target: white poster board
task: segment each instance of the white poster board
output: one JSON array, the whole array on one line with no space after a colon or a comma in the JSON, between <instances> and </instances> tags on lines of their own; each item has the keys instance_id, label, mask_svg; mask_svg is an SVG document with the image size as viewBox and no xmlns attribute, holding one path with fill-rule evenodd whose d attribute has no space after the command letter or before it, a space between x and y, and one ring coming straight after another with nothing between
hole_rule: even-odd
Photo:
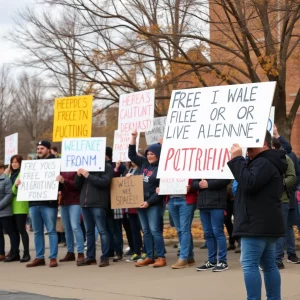
<instances>
[{"instance_id":1,"label":"white poster board","mask_svg":"<svg viewBox=\"0 0 300 300\"><path fill-rule=\"evenodd\" d=\"M177 179L171 178L161 178L159 188L160 188L159 195L183 195L187 194L187 188L189 179L181 178L175 178Z\"/></svg>"},{"instance_id":2,"label":"white poster board","mask_svg":"<svg viewBox=\"0 0 300 300\"><path fill-rule=\"evenodd\" d=\"M10 160L12 156L18 154L18 133L15 133L6 137L5 138L5 155L4 164L7 165L10 163Z\"/></svg>"},{"instance_id":3,"label":"white poster board","mask_svg":"<svg viewBox=\"0 0 300 300\"><path fill-rule=\"evenodd\" d=\"M242 147L262 147L265 137L270 110L277 82L265 82L237 85L212 87L182 90L176 90L172 92L162 148L158 173L158 178L178 178L229 179L233 178L232 174L227 165L227 161L231 159L230 150L232 144L237 143Z\"/></svg>"},{"instance_id":4,"label":"white poster board","mask_svg":"<svg viewBox=\"0 0 300 300\"><path fill-rule=\"evenodd\" d=\"M23 160L21 165L20 176L21 183L18 188L17 201L38 201L57 200L59 182L55 179L60 173L60 159L37 159L35 160Z\"/></svg>"},{"instance_id":5,"label":"white poster board","mask_svg":"<svg viewBox=\"0 0 300 300\"><path fill-rule=\"evenodd\" d=\"M155 89L147 90L126 94L121 95L119 99L119 108L118 131L122 133L126 132L130 133L135 130L139 132L143 132L147 131L152 130L153 126L154 113L155 99Z\"/></svg>"},{"instance_id":6,"label":"white poster board","mask_svg":"<svg viewBox=\"0 0 300 300\"><path fill-rule=\"evenodd\" d=\"M114 134L114 138L113 153L112 161L115 162L121 161L122 162L126 162L130 161L129 157L128 156L128 150L132 135L131 133L120 133L120 132L116 130ZM136 143L136 147L138 151L140 134L138 133Z\"/></svg>"},{"instance_id":7,"label":"white poster board","mask_svg":"<svg viewBox=\"0 0 300 300\"><path fill-rule=\"evenodd\" d=\"M270 110L270 113L268 121L268 126L267 128L269 132L270 132L272 137L273 137L274 119L275 121L275 108L273 105Z\"/></svg>"},{"instance_id":8,"label":"white poster board","mask_svg":"<svg viewBox=\"0 0 300 300\"><path fill-rule=\"evenodd\" d=\"M165 124L166 126L166 121L167 117L165 115L164 117L160 117L154 118L153 127L154 128L150 131L145 132L145 136L147 145L150 145L158 142L160 138L163 138L164 134Z\"/></svg>"},{"instance_id":9,"label":"white poster board","mask_svg":"<svg viewBox=\"0 0 300 300\"><path fill-rule=\"evenodd\" d=\"M62 140L61 166L61 172L77 172L80 167L88 171L104 171L105 169L106 137L94 137L92 138L67 138Z\"/></svg>"}]
</instances>

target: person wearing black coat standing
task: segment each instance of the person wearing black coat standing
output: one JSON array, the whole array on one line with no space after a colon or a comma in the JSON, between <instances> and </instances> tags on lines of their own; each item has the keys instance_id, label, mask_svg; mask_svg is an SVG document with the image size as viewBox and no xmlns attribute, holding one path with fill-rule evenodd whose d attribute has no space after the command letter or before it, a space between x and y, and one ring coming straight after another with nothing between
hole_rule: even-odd
<instances>
[{"instance_id":1,"label":"person wearing black coat standing","mask_svg":"<svg viewBox=\"0 0 300 300\"><path fill-rule=\"evenodd\" d=\"M231 149L231 159L228 163L228 165L238 183L237 192L235 200L235 218L233 236L237 236L241 237L241 262L243 270L248 299L257 300L261 300L261 288L262 284L259 266L263 269L267 299L281 299L281 281L280 274L275 261L276 243L278 238L285 236L285 229L281 206L281 197L284 191L283 180L283 175L287 169L287 164L284 150L279 150L271 149L272 138L270 133L267 131L263 147L259 148L247 148L249 161L246 161L242 154L242 149L238 144L234 144Z\"/></svg>"}]
</instances>

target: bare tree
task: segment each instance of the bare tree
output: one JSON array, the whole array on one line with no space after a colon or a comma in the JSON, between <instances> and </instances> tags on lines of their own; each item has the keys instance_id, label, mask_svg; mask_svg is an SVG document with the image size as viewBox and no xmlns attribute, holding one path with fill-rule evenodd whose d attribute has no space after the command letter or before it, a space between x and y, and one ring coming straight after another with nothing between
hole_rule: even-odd
<instances>
[{"instance_id":1,"label":"bare tree","mask_svg":"<svg viewBox=\"0 0 300 300\"><path fill-rule=\"evenodd\" d=\"M283 1L251 0L210 0L206 1L188 0L120 0L98 1L74 0L44 0L55 8L72 9L83 30L80 34L76 34L75 58L62 47L61 51L75 66L82 79L90 84L90 88L99 90L102 98L116 103L121 93L148 88L156 88L157 114L166 112L171 91L175 88L179 88L252 82L277 81L277 88L274 99L276 110L276 121L284 136L289 139L300 101L299 82L297 85L296 96L289 107L287 100L287 81L295 75L295 66L299 66L299 32L300 2L296 0ZM59 40L63 40L60 28L47 25L45 13L41 21L40 15L30 22L32 26L43 28L45 35L55 33ZM166 105L159 106L160 101L166 101ZM29 41L23 40L24 46Z\"/></svg>"},{"instance_id":2,"label":"bare tree","mask_svg":"<svg viewBox=\"0 0 300 300\"><path fill-rule=\"evenodd\" d=\"M13 92L13 88L12 79L10 75L10 70L7 66L3 65L1 66L0 67L0 154L1 160L4 156L4 147L5 137L8 133L9 124L14 120L9 117L12 115L12 103L14 94Z\"/></svg>"},{"instance_id":3,"label":"bare tree","mask_svg":"<svg viewBox=\"0 0 300 300\"><path fill-rule=\"evenodd\" d=\"M17 81L17 88L14 105L15 104L18 112L18 116L20 119L21 131L26 131L30 138L30 151L35 153L36 146L38 139L50 128L52 131L51 122L53 115L53 103L52 99L48 100L46 96L46 90L43 82L39 79L35 77L31 77L26 73L21 74Z\"/></svg>"}]
</instances>

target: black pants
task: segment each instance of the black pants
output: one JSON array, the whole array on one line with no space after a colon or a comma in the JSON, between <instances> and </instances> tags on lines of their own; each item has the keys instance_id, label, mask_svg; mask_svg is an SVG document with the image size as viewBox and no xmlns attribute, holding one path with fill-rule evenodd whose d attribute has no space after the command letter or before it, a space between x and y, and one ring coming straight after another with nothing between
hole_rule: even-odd
<instances>
[{"instance_id":1,"label":"black pants","mask_svg":"<svg viewBox=\"0 0 300 300\"><path fill-rule=\"evenodd\" d=\"M141 227L139 219L138 214L129 214L129 219L132 235L133 244L133 248L130 249L133 250L134 254L141 255L141 250L143 247L142 237L141 232Z\"/></svg>"},{"instance_id":2,"label":"black pants","mask_svg":"<svg viewBox=\"0 0 300 300\"><path fill-rule=\"evenodd\" d=\"M114 217L112 214L108 214L107 217L107 227L110 239L110 256L115 256L113 255L122 256L123 254L123 246L122 227L122 219L114 219Z\"/></svg>"},{"instance_id":3,"label":"black pants","mask_svg":"<svg viewBox=\"0 0 300 300\"><path fill-rule=\"evenodd\" d=\"M234 215L234 201L230 200L228 200L227 203L227 211L226 209L227 214L224 218L224 222L226 229L228 233L229 239L229 244L233 246L236 240L238 243L238 239L232 236L233 230L232 216Z\"/></svg>"},{"instance_id":4,"label":"black pants","mask_svg":"<svg viewBox=\"0 0 300 300\"><path fill-rule=\"evenodd\" d=\"M17 250L19 250L20 244L20 235L23 243L24 252L29 253L29 237L26 228L27 214L16 214L14 215L13 216L13 220L15 228L15 230L17 233L17 240L18 246Z\"/></svg>"},{"instance_id":5,"label":"black pants","mask_svg":"<svg viewBox=\"0 0 300 300\"><path fill-rule=\"evenodd\" d=\"M13 220L13 216L7 216L9 217L4 217L0 218L0 255L5 255L5 244L3 230L9 236L11 245L11 254L14 255L19 253L18 248L18 235L15 229L14 223Z\"/></svg>"},{"instance_id":6,"label":"black pants","mask_svg":"<svg viewBox=\"0 0 300 300\"><path fill-rule=\"evenodd\" d=\"M127 214L123 214L122 224L124 229L125 230L128 243L130 250L130 251L134 251L134 246L132 232L130 223L129 218L129 214L125 213Z\"/></svg>"}]
</instances>

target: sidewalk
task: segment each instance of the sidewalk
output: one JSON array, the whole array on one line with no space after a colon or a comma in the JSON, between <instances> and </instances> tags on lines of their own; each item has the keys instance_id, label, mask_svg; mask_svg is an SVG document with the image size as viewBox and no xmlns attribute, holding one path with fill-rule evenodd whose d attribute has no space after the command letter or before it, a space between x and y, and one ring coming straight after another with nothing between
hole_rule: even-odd
<instances>
[{"instance_id":1,"label":"sidewalk","mask_svg":"<svg viewBox=\"0 0 300 300\"><path fill-rule=\"evenodd\" d=\"M74 262L61 264L56 268L51 269L47 266L28 269L20 262L8 263L0 263L0 291L21 291L34 294L40 294L56 298L66 298L90 300L138 300L145 299L168 300L180 300L185 299L194 300L198 299L209 300L238 300L245 299L245 291L242 272L239 261L239 254L229 252L228 259L230 270L221 273L205 272L197 272L194 267L178 270L172 270L170 265L177 260L177 249L167 246L167 255L168 267L157 269L149 267L137 268L131 263L122 262L116 263L111 262L110 266L106 268L100 268L96 266L77 267ZM285 263L286 269L281 271L282 279L282 299L299 300L300 296L299 282L300 274L300 265L293 265ZM196 247L195 252L197 264L202 264L207 258L207 252ZM59 248L59 257L62 258L65 254L66 248ZM33 234L30 232L31 247L33 250ZM100 255L99 245L96 253ZM34 258L34 251L30 251L33 258ZM46 236L46 245L48 245L48 237ZM47 248L46 257L49 252Z\"/></svg>"}]
</instances>

